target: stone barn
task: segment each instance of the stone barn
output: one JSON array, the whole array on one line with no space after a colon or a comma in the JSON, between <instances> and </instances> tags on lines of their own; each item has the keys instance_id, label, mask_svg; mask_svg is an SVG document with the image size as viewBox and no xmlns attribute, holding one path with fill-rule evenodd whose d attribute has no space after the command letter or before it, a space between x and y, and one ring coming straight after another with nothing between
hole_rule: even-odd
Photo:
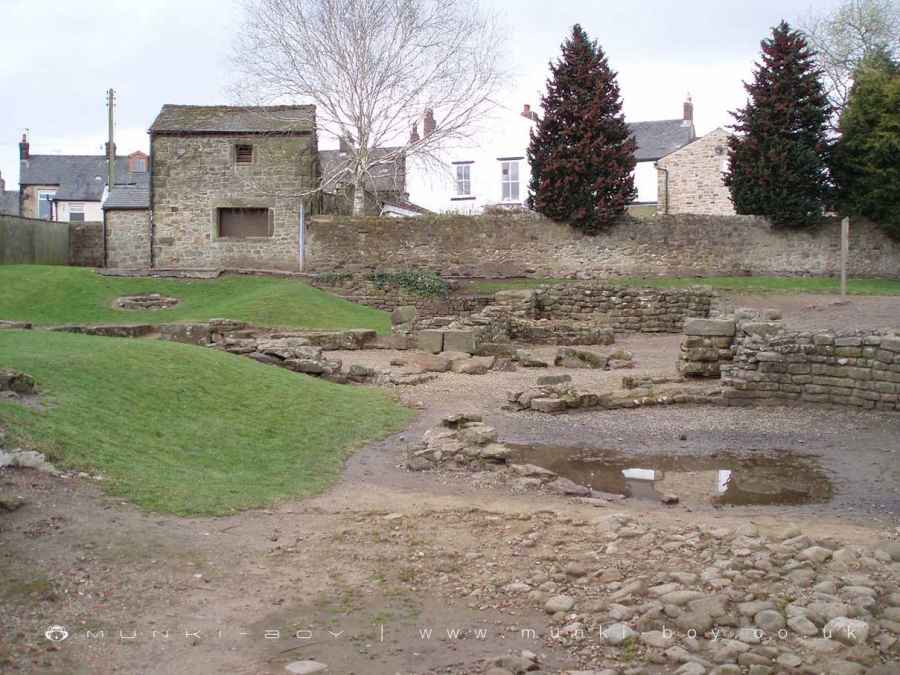
<instances>
[{"instance_id":1,"label":"stone barn","mask_svg":"<svg viewBox=\"0 0 900 675\"><path fill-rule=\"evenodd\" d=\"M158 268L256 268L294 270L300 269L300 213L304 194L316 188L318 160L314 105L253 107L165 105L150 128L151 166L150 208L152 244L150 266Z\"/></svg>"}]
</instances>

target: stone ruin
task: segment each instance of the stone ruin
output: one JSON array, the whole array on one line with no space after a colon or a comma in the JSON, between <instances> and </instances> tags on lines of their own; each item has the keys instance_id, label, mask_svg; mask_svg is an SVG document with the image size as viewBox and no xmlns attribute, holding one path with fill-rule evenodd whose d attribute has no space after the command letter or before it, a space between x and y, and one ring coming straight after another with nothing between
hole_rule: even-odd
<instances>
[{"instance_id":1,"label":"stone ruin","mask_svg":"<svg viewBox=\"0 0 900 675\"><path fill-rule=\"evenodd\" d=\"M124 310L157 310L168 309L175 306L180 302L178 298L164 296L158 293L144 294L120 297L114 301L114 308Z\"/></svg>"}]
</instances>

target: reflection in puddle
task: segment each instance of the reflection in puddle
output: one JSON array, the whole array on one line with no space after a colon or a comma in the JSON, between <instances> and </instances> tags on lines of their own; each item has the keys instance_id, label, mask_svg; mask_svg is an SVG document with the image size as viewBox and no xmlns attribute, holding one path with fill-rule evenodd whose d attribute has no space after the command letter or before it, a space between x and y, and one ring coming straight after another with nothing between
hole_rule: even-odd
<instances>
[{"instance_id":1,"label":"reflection in puddle","mask_svg":"<svg viewBox=\"0 0 900 675\"><path fill-rule=\"evenodd\" d=\"M661 455L643 455L629 456L617 451L514 446L513 462L535 464L598 491L625 495L634 498L658 501L663 494L676 494L681 501L711 501L717 504L736 505L799 504L829 501L832 496L832 485L821 468L813 458L782 452L755 453L751 456L722 453L704 457Z\"/></svg>"}]
</instances>

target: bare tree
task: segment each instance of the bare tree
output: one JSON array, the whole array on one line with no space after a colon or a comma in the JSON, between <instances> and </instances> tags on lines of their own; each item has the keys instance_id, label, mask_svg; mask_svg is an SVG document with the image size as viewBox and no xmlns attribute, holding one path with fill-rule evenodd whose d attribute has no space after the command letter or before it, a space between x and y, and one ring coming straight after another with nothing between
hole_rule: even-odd
<instances>
[{"instance_id":1,"label":"bare tree","mask_svg":"<svg viewBox=\"0 0 900 675\"><path fill-rule=\"evenodd\" d=\"M365 189L375 175L411 156L434 162L442 145L467 137L474 122L492 110L503 79L501 60L503 40L495 17L481 11L474 0L246 0L244 26L238 33L232 59L239 76L234 89L244 101L260 104L295 102L316 104L317 132L342 142L347 158L322 178L320 189L343 182L353 186L353 214L363 213ZM428 110L430 120L420 134L410 132Z\"/></svg>"},{"instance_id":2,"label":"bare tree","mask_svg":"<svg viewBox=\"0 0 900 675\"><path fill-rule=\"evenodd\" d=\"M900 51L900 2L896 0L848 0L828 13L812 13L800 24L811 45L818 53L818 61L824 77L830 100L835 112L835 125L848 100L855 70L866 57L883 51L895 57Z\"/></svg>"}]
</instances>

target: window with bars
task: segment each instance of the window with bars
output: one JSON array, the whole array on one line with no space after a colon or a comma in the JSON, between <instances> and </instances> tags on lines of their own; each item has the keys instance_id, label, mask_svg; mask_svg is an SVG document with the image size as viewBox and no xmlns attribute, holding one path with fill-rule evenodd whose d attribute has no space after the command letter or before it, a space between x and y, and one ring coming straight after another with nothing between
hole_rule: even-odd
<instances>
[{"instance_id":1,"label":"window with bars","mask_svg":"<svg viewBox=\"0 0 900 675\"><path fill-rule=\"evenodd\" d=\"M519 201L519 160L501 160L501 201L506 202L515 202Z\"/></svg>"},{"instance_id":2,"label":"window with bars","mask_svg":"<svg viewBox=\"0 0 900 675\"><path fill-rule=\"evenodd\" d=\"M467 196L471 194L471 164L456 164L456 196Z\"/></svg>"},{"instance_id":3,"label":"window with bars","mask_svg":"<svg viewBox=\"0 0 900 675\"><path fill-rule=\"evenodd\" d=\"M252 164L253 160L253 146L248 144L240 144L235 146L235 163L241 165Z\"/></svg>"}]
</instances>

